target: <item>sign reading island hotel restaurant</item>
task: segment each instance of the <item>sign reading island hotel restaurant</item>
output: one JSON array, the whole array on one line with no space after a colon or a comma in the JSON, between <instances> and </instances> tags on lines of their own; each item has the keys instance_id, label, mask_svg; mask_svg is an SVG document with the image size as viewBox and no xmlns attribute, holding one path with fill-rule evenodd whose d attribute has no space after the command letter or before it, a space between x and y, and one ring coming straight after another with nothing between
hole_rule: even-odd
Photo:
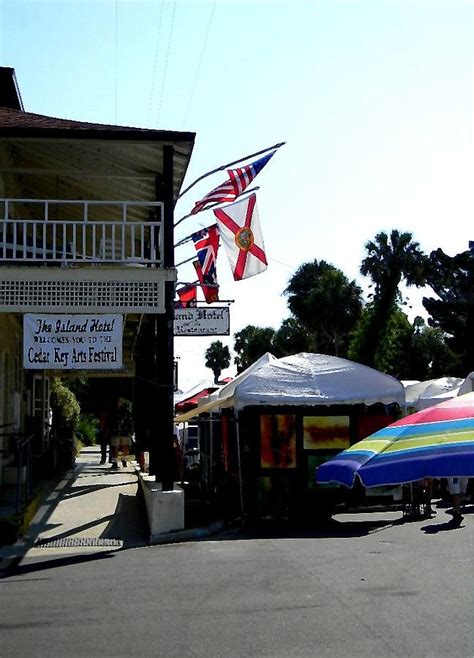
<instances>
[{"instance_id":1,"label":"sign reading island hotel restaurant","mask_svg":"<svg viewBox=\"0 0 474 658\"><path fill-rule=\"evenodd\" d=\"M199 336L222 335L229 335L230 331L229 311L228 307L199 308L194 307L188 308L175 308L174 333L175 336Z\"/></svg>"},{"instance_id":2,"label":"sign reading island hotel restaurant","mask_svg":"<svg viewBox=\"0 0 474 658\"><path fill-rule=\"evenodd\" d=\"M115 370L122 368L123 315L56 315L31 313L24 315L23 330L23 364L26 369L66 370L85 369Z\"/></svg>"}]
</instances>

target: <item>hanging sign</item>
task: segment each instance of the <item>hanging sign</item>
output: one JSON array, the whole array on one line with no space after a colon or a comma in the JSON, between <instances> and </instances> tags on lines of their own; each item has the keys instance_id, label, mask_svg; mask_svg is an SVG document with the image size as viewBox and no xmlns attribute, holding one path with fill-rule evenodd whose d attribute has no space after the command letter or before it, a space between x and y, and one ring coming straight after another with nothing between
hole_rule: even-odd
<instances>
[{"instance_id":1,"label":"hanging sign","mask_svg":"<svg viewBox=\"0 0 474 658\"><path fill-rule=\"evenodd\" d=\"M230 315L228 307L219 307L205 308L190 307L186 308L175 308L174 333L175 336L198 336L221 335L229 335L230 331Z\"/></svg>"},{"instance_id":2,"label":"hanging sign","mask_svg":"<svg viewBox=\"0 0 474 658\"><path fill-rule=\"evenodd\" d=\"M24 314L23 331L23 365L27 369L66 370L114 370L122 368L123 315L54 315L53 314Z\"/></svg>"}]
</instances>

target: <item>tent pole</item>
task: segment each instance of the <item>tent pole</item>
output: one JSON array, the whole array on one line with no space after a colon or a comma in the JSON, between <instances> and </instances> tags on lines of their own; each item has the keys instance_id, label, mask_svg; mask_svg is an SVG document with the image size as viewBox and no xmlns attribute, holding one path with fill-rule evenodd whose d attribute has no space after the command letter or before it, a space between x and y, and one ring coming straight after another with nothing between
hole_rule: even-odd
<instances>
[{"instance_id":1,"label":"tent pole","mask_svg":"<svg viewBox=\"0 0 474 658\"><path fill-rule=\"evenodd\" d=\"M240 436L239 423L238 415L235 419L237 445L238 472L239 486L240 509L242 518L244 515L243 487L242 477L241 458Z\"/></svg>"},{"instance_id":2,"label":"tent pole","mask_svg":"<svg viewBox=\"0 0 474 658\"><path fill-rule=\"evenodd\" d=\"M214 459L214 448L213 444L214 440L214 424L213 413L211 412L209 416L210 423L209 428L209 469L208 473L209 483L209 488L212 496L213 494L213 479Z\"/></svg>"}]
</instances>

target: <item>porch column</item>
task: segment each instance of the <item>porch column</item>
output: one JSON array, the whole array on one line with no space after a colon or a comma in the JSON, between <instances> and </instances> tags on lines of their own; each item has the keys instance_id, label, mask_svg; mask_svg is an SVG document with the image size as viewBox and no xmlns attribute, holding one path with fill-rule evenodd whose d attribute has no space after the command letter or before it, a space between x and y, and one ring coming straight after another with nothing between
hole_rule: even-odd
<instances>
[{"instance_id":1,"label":"porch column","mask_svg":"<svg viewBox=\"0 0 474 658\"><path fill-rule=\"evenodd\" d=\"M162 485L164 491L172 490L175 473L173 440L174 396L174 299L175 285L173 281L165 281L165 313L155 316L156 337L154 342L156 370L156 404L152 413L152 434L153 438L150 448L150 471ZM164 202L163 263L165 268L174 268L174 226L173 163L173 148L170 144L163 147L163 175L157 190L157 200Z\"/></svg>"}]
</instances>

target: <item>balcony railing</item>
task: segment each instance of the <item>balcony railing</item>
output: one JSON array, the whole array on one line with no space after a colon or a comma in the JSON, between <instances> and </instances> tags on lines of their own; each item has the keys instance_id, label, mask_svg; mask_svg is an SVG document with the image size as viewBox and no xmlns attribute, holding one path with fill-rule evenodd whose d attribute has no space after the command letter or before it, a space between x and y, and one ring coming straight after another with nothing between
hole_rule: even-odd
<instances>
[{"instance_id":1,"label":"balcony railing","mask_svg":"<svg viewBox=\"0 0 474 658\"><path fill-rule=\"evenodd\" d=\"M9 264L55 264L150 265L162 268L163 204L159 202L93 201L57 200L2 199L3 212L0 218L0 261Z\"/></svg>"}]
</instances>

